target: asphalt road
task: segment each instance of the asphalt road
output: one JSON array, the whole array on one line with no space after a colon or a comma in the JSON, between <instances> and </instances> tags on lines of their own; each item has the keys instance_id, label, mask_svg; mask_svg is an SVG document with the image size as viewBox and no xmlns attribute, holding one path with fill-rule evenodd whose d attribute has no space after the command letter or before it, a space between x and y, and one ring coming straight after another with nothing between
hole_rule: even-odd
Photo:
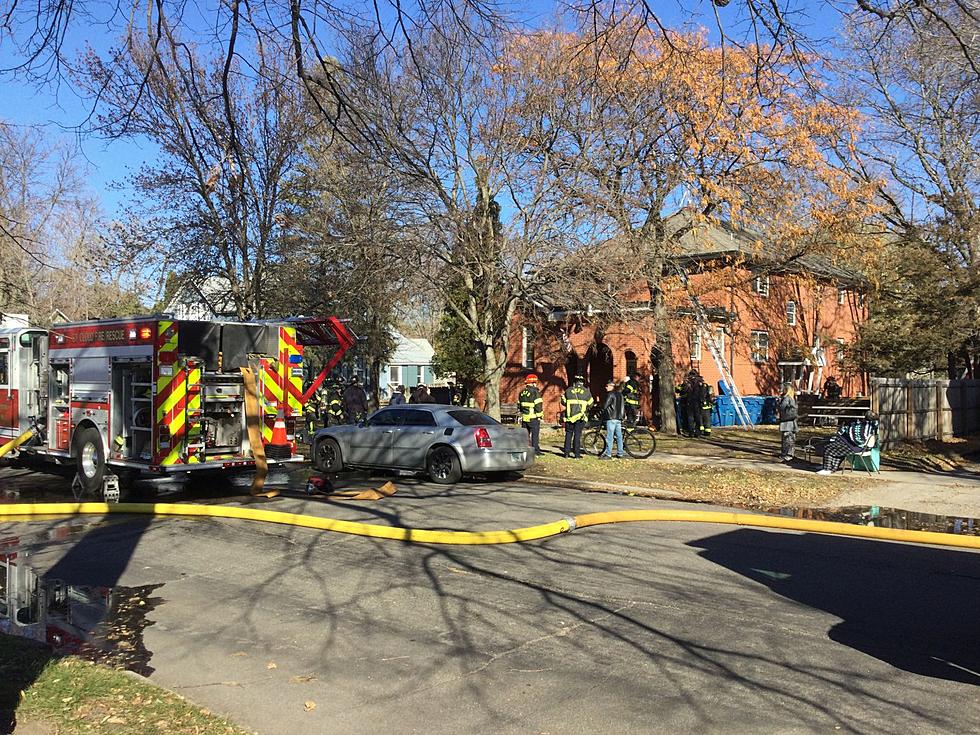
<instances>
[{"instance_id":1,"label":"asphalt road","mask_svg":"<svg viewBox=\"0 0 980 735\"><path fill-rule=\"evenodd\" d=\"M245 522L136 519L97 527L32 550L31 563L52 577L81 585L157 585L143 637L155 681L260 733L392 733L911 732L980 732L980 556L972 552L803 534L696 524L619 524L521 545L471 547L423 546ZM480 530L525 526L583 512L638 507L672 507L669 503L519 484L466 483L450 489L401 479L397 496L375 503L337 502L294 495L267 501L218 496L216 500L410 527ZM65 521L0 525L0 539ZM0 491L15 482L9 471L0 472ZM31 499L31 478L22 477L23 499ZM45 499L58 495L55 481Z\"/></svg>"}]
</instances>

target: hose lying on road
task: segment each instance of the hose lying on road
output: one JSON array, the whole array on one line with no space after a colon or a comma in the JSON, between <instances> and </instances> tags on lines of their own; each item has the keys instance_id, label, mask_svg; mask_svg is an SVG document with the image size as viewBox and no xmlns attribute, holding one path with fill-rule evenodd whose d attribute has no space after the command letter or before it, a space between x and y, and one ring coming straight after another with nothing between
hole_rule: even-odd
<instances>
[{"instance_id":1,"label":"hose lying on road","mask_svg":"<svg viewBox=\"0 0 980 735\"><path fill-rule=\"evenodd\" d=\"M585 527L624 522L659 521L710 523L759 527L924 544L980 549L980 537L933 532L896 529L757 514L679 509L630 510L590 513L521 529L469 532L402 528L282 512L230 506L155 503L49 503L23 504L0 504L0 519L27 520L41 516L52 517L86 514L147 514L157 516L228 518L289 525L363 536L427 544L455 544L459 545L500 544L537 540Z\"/></svg>"}]
</instances>

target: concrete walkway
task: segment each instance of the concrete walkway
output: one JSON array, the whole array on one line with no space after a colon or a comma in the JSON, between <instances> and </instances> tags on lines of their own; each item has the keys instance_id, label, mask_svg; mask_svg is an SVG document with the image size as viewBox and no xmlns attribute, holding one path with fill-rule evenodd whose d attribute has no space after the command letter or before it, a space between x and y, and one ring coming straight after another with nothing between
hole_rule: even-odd
<instances>
[{"instance_id":1,"label":"concrete walkway","mask_svg":"<svg viewBox=\"0 0 980 735\"><path fill-rule=\"evenodd\" d=\"M950 472L885 469L871 476L864 472L847 470L845 475L859 480L861 486L844 492L824 507L873 505L939 515L980 518L980 467L976 471L964 470ZM658 452L653 458L662 464L708 466L721 468L803 475L815 473L819 465L798 460L789 465L782 464L775 458L728 458L662 453ZM674 491L637 487L612 483L566 481L534 476L533 472L525 477L532 482L558 483L586 491L619 492L625 494L648 495L668 499L683 499L682 495Z\"/></svg>"}]
</instances>

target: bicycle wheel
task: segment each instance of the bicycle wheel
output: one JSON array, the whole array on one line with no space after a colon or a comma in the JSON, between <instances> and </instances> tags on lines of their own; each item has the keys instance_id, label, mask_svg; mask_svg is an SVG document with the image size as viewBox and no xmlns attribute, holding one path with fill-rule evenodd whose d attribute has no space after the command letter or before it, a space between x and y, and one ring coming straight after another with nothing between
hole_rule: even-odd
<instances>
[{"instance_id":1,"label":"bicycle wheel","mask_svg":"<svg viewBox=\"0 0 980 735\"><path fill-rule=\"evenodd\" d=\"M643 428L638 428L624 435L624 448L627 454L632 457L638 459L644 459L649 457L656 449L656 440L654 435L649 429Z\"/></svg>"},{"instance_id":2,"label":"bicycle wheel","mask_svg":"<svg viewBox=\"0 0 980 735\"><path fill-rule=\"evenodd\" d=\"M605 451L606 443L603 433L598 429L594 429L585 433L582 439L582 448L585 453L599 456Z\"/></svg>"}]
</instances>

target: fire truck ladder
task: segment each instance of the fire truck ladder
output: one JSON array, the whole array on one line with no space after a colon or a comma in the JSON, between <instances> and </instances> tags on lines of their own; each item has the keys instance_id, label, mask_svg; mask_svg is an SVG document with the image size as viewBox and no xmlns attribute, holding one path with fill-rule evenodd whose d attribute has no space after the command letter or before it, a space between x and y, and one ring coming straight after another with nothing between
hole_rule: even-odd
<instances>
[{"instance_id":1,"label":"fire truck ladder","mask_svg":"<svg viewBox=\"0 0 980 735\"><path fill-rule=\"evenodd\" d=\"M701 333L706 336L710 353L723 380L727 385L737 418L743 428L752 428L754 425L737 388L731 371L722 351L717 343L706 313L699 299L691 288L685 267L675 264L674 268L687 291L693 310L697 326Z\"/></svg>"}]
</instances>

